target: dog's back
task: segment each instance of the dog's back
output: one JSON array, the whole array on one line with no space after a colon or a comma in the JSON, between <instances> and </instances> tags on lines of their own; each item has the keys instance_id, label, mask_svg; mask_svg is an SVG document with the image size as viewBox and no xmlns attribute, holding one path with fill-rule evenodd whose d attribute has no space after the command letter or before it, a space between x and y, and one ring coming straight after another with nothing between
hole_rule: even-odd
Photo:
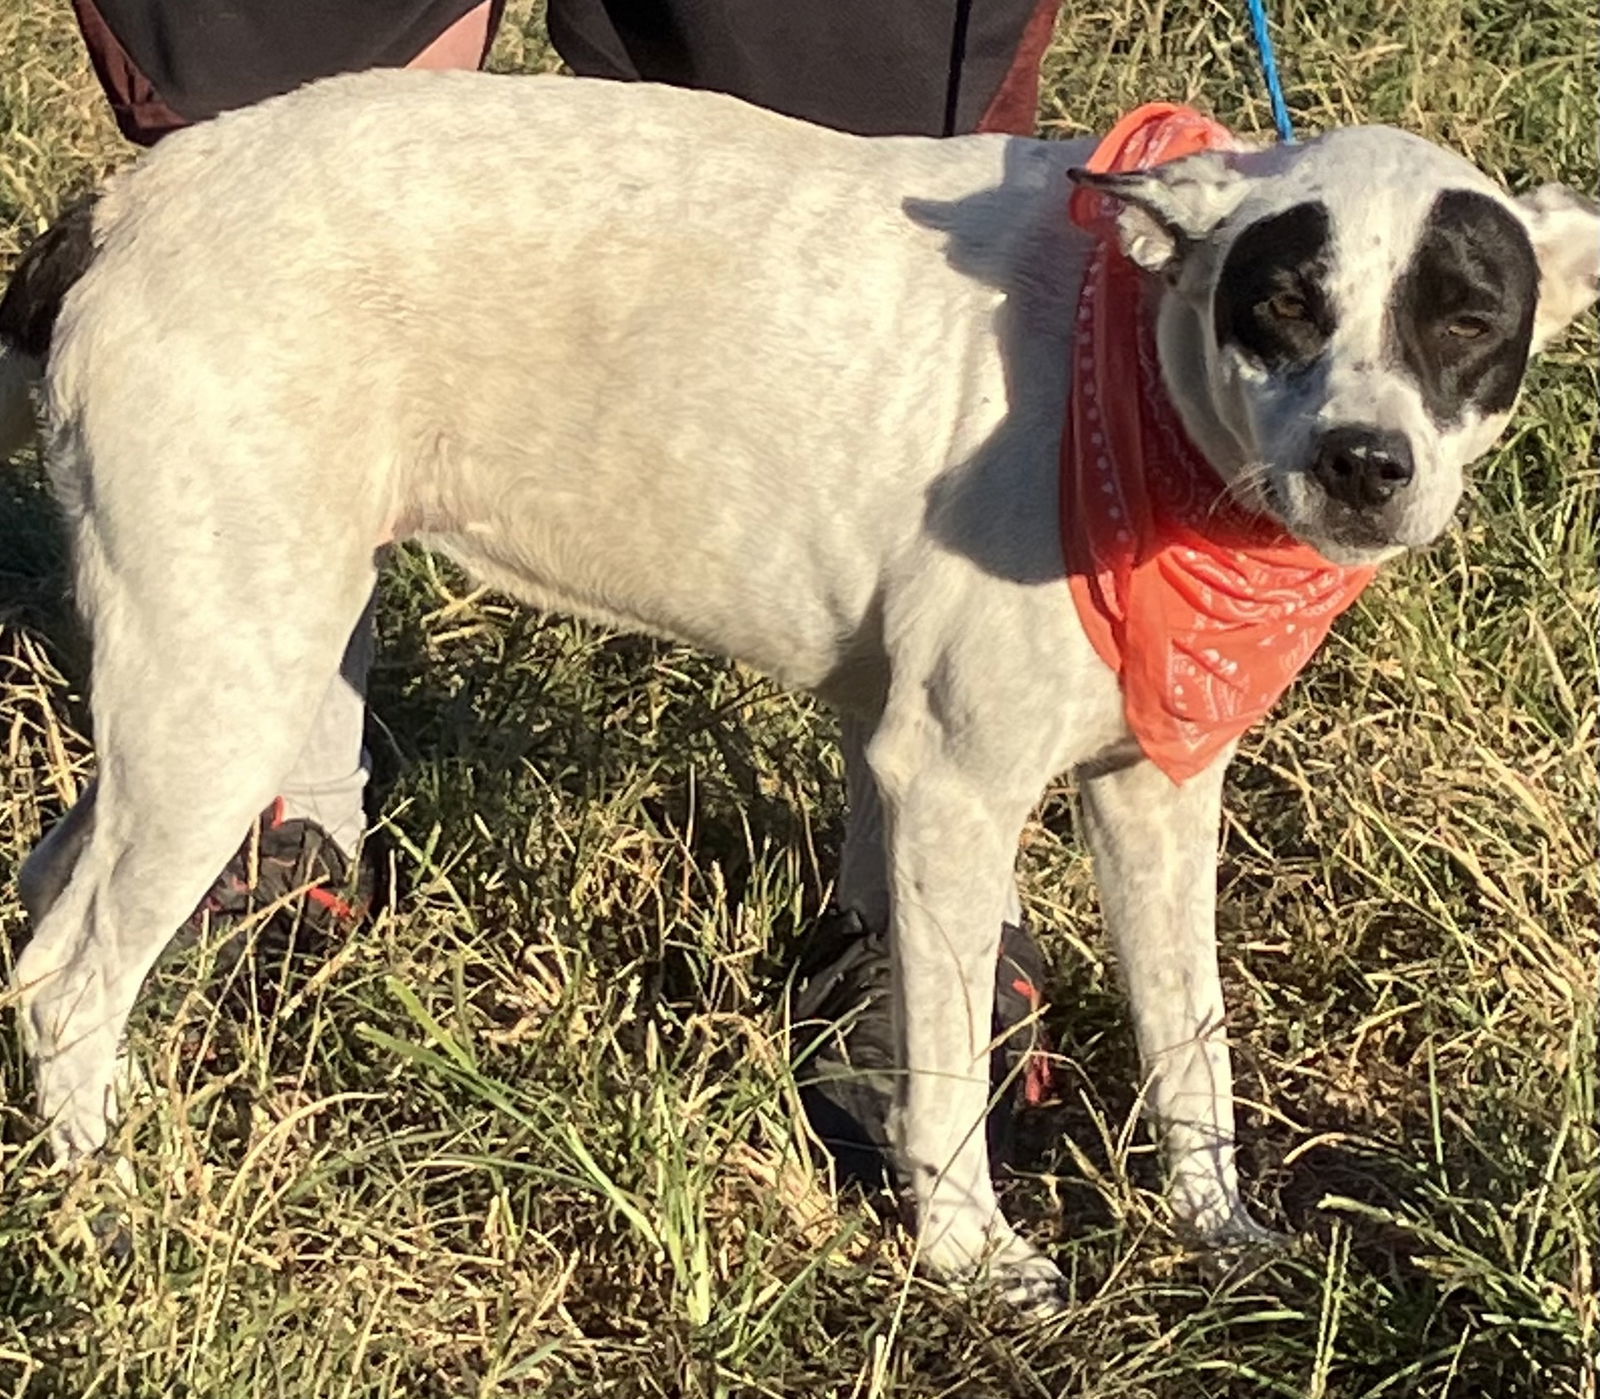
<instances>
[{"instance_id":1,"label":"dog's back","mask_svg":"<svg viewBox=\"0 0 1600 1399\"><path fill-rule=\"evenodd\" d=\"M1070 148L992 138L868 142L770 115L718 95L565 81L388 73L337 79L179 134L107 186L95 218L99 255L66 304L50 376L55 420L88 436L65 456L105 473L128 461L177 522L221 508L252 519L338 508L359 519L371 545L396 534L421 533L533 601L728 647L793 683L818 684L867 613L880 579L861 564L897 529L909 544L921 526L930 481L970 454L1026 396L1023 333L1002 366L995 325L1031 239L1055 244L1056 280L1031 277L1030 297L1062 300L1074 286L1073 240L1059 214ZM1064 315L1031 315L1044 342L1043 443L1059 415ZM239 437L270 421L283 475L267 484ZM738 617L700 613L732 598L765 618L745 639ZM662 571L706 581L661 595Z\"/></svg>"}]
</instances>

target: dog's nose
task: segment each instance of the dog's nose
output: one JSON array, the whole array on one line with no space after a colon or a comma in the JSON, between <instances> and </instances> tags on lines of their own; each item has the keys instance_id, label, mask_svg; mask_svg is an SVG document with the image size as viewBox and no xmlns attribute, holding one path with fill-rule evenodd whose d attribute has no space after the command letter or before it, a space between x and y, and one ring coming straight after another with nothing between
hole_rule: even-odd
<instances>
[{"instance_id":1,"label":"dog's nose","mask_svg":"<svg viewBox=\"0 0 1600 1399\"><path fill-rule=\"evenodd\" d=\"M1331 430L1321 439L1310 472L1331 498L1355 510L1372 510L1384 505L1414 478L1415 469L1409 441L1400 433L1370 428L1348 427Z\"/></svg>"}]
</instances>

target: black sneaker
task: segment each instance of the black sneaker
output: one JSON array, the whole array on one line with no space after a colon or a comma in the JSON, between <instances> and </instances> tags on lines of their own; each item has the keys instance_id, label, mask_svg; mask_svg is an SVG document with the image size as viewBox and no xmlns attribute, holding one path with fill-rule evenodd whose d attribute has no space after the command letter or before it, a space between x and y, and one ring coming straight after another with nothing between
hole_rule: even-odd
<instances>
[{"instance_id":1,"label":"black sneaker","mask_svg":"<svg viewBox=\"0 0 1600 1399\"><path fill-rule=\"evenodd\" d=\"M354 870L339 845L316 823L302 818L285 819L281 797L261 815L190 920L203 916L241 918L279 901L303 902L303 909L296 910L305 921L331 931L358 923L370 910L376 886L375 861L364 858Z\"/></svg>"},{"instance_id":2,"label":"black sneaker","mask_svg":"<svg viewBox=\"0 0 1600 1399\"><path fill-rule=\"evenodd\" d=\"M307 983L379 902L380 865L370 838L355 868L334 840L313 821L284 818L281 798L263 812L200 904L167 945L139 996L139 1019L167 1027L185 1006L181 1032L207 1064L227 1063L238 1048L227 1027L259 1016L272 1017Z\"/></svg>"},{"instance_id":3,"label":"black sneaker","mask_svg":"<svg viewBox=\"0 0 1600 1399\"><path fill-rule=\"evenodd\" d=\"M336 842L314 821L284 818L281 798L260 815L242 844L170 945L163 960L168 966L185 963L207 930L237 923L215 945L212 975L231 981L248 953L253 950L257 974L248 979L254 982L304 971L322 960L336 941L360 923L377 903L381 862L375 858L375 842L369 837L354 868ZM271 910L263 920L245 921L262 910Z\"/></svg>"},{"instance_id":4,"label":"black sneaker","mask_svg":"<svg viewBox=\"0 0 1600 1399\"><path fill-rule=\"evenodd\" d=\"M797 970L789 1046L803 1105L813 1131L833 1156L843 1176L873 1186L893 1182L886 1125L895 1094L892 1024L888 999L890 972L886 934L869 932L855 912L832 912L823 918ZM991 1071L993 1102L988 1121L991 1160L1002 1162L1009 1158L1016 1114L1049 1099L1053 1086L1048 1044L1039 1016L1044 959L1025 927L1004 925L997 968Z\"/></svg>"}]
</instances>

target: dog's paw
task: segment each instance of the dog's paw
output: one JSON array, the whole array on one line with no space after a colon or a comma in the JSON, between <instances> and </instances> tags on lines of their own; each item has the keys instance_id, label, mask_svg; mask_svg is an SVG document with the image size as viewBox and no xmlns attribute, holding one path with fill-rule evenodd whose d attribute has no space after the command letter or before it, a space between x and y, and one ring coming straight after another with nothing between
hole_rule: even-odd
<instances>
[{"instance_id":1,"label":"dog's paw","mask_svg":"<svg viewBox=\"0 0 1600 1399\"><path fill-rule=\"evenodd\" d=\"M996 1258L980 1274L976 1282L1008 1307L1030 1318L1043 1320L1060 1314L1067 1309L1069 1301L1068 1284L1060 1269L1046 1256L1019 1238L1014 1238L1015 1248Z\"/></svg>"},{"instance_id":2,"label":"dog's paw","mask_svg":"<svg viewBox=\"0 0 1600 1399\"><path fill-rule=\"evenodd\" d=\"M1228 1285L1271 1265L1292 1251L1297 1242L1293 1236L1263 1226L1241 1207L1197 1240L1198 1249L1190 1259L1202 1276L1215 1286Z\"/></svg>"},{"instance_id":3,"label":"dog's paw","mask_svg":"<svg viewBox=\"0 0 1600 1399\"><path fill-rule=\"evenodd\" d=\"M1260 1224L1241 1203L1219 1218L1207 1222L1202 1228L1197 1221L1196 1231L1201 1241L1211 1247L1221 1249L1237 1248L1282 1251L1291 1247L1294 1241L1292 1236Z\"/></svg>"},{"instance_id":4,"label":"dog's paw","mask_svg":"<svg viewBox=\"0 0 1600 1399\"><path fill-rule=\"evenodd\" d=\"M1068 1304L1067 1280L1052 1261L1003 1222L975 1231L948 1228L918 1249L917 1264L926 1273L941 1280L978 1291L1027 1316L1040 1319L1061 1313Z\"/></svg>"}]
</instances>

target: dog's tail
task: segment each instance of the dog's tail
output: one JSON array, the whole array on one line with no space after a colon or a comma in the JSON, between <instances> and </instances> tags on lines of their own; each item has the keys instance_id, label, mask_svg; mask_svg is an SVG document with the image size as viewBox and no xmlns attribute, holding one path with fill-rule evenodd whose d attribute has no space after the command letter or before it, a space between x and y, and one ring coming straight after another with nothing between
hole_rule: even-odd
<instances>
[{"instance_id":1,"label":"dog's tail","mask_svg":"<svg viewBox=\"0 0 1600 1399\"><path fill-rule=\"evenodd\" d=\"M96 249L92 231L95 196L90 195L69 206L22 255L0 300L0 460L10 458L27 440L34 428L30 389L42 374L48 357L53 329L65 296L92 263Z\"/></svg>"}]
</instances>

